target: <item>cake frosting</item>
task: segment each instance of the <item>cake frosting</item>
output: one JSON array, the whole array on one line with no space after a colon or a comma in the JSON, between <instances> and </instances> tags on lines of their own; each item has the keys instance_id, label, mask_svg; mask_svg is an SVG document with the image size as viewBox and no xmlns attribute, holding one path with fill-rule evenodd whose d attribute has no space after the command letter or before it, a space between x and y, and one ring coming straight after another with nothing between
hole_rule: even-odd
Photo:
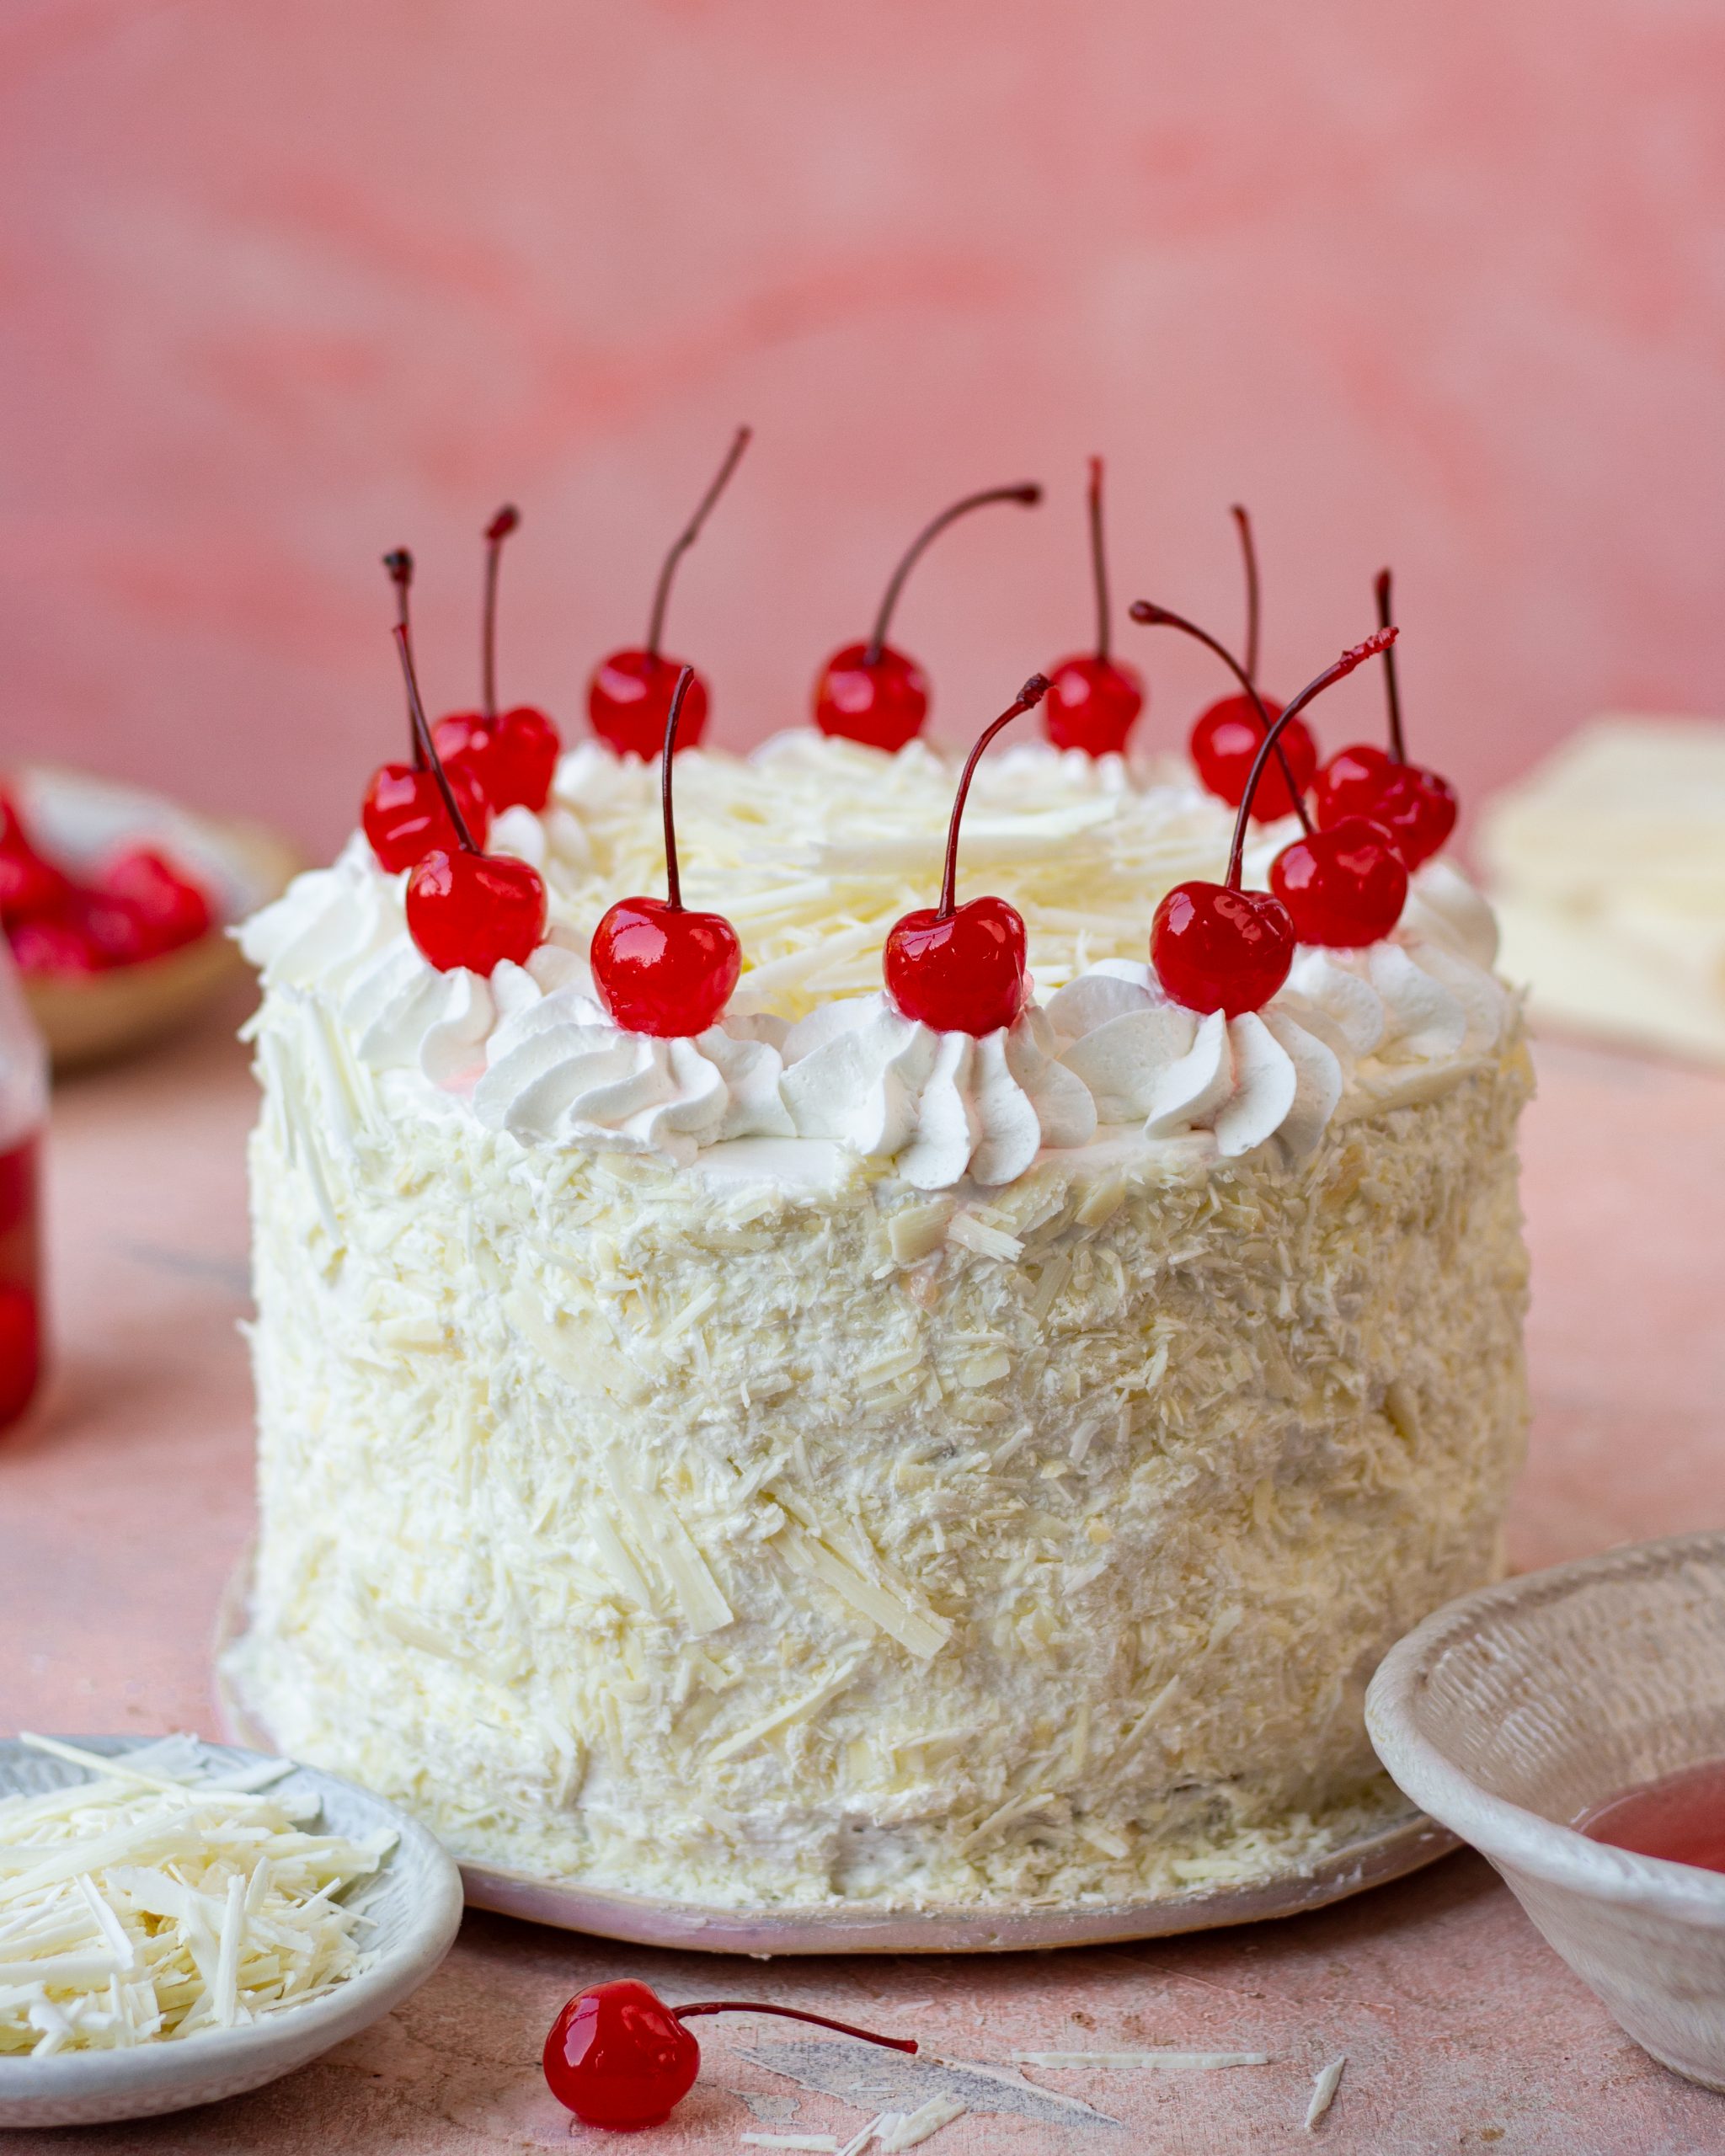
<instances>
[{"instance_id":1,"label":"cake frosting","mask_svg":"<svg viewBox=\"0 0 1725 2156\"><path fill-rule=\"evenodd\" d=\"M1144 960L1149 915L1172 883L1220 870L1231 819L1183 775L1023 748L981 766L964 835L964 882L1009 898L1026 917L1035 994L1013 1027L977 1040L912 1023L879 990L884 929L937 881L952 770L920 743L895 758L800 733L744 759L693 751L678 761L684 896L736 924L745 970L721 1022L689 1040L621 1032L596 997L584 954L598 915L624 892L663 888L654 774L591 745L565 756L547 812L509 811L491 841L540 866L550 890L551 937L526 967L436 973L407 937L401 889L357 839L245 931L265 992L254 1029L265 1107L253 1145L261 1527L254 1620L236 1675L284 1747L398 1797L466 1855L523 1870L715 1905L1071 1903L1170 1892L1316 1857L1384 1800L1360 1721L1363 1683L1386 1646L1428 1609L1490 1577L1524 1421L1514 1123L1530 1083L1516 1002L1494 977L1491 914L1450 863L1423 867L1396 935L1362 952L1306 950L1261 1012L1203 1017L1167 1001ZM1292 825L1254 837L1252 881Z\"/></svg>"}]
</instances>

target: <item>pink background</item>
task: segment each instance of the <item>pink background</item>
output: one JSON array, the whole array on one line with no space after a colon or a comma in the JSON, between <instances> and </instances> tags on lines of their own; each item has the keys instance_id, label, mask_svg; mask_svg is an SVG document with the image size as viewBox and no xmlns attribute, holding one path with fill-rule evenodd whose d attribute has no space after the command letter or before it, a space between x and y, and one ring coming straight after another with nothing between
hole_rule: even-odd
<instances>
[{"instance_id":1,"label":"pink background","mask_svg":"<svg viewBox=\"0 0 1725 2156\"><path fill-rule=\"evenodd\" d=\"M272 814L309 845L329 846L401 728L378 552L403 539L421 552L421 643L435 705L472 698L480 526L505 494L526 512L505 593L505 694L541 698L574 732L586 670L603 648L639 640L657 557L742 418L760 436L674 602L671 643L711 675L717 739L739 744L798 717L825 651L863 628L895 552L924 515L959 491L1029 475L1051 483L1043 511L1000 510L950 536L912 585L900 626L937 681L937 723L966 733L1019 681L1089 633L1080 509L1084 453L1109 453L1118 596L1148 591L1235 632L1239 598L1226 504L1254 504L1268 568L1268 684L1285 692L1369 624L1370 573L1397 564L1416 741L1477 794L1602 704L1707 710L1724 675L1725 18L1714 0L1462 0L1414 10L1366 0L1108 0L1056 7L981 0L0 0L0 602L7 753L45 753L163 781L202 804ZM1216 678L1200 654L1128 630L1156 685L1149 738L1176 739ZM1376 717L1375 690L1350 683L1325 713L1331 744Z\"/></svg>"}]
</instances>

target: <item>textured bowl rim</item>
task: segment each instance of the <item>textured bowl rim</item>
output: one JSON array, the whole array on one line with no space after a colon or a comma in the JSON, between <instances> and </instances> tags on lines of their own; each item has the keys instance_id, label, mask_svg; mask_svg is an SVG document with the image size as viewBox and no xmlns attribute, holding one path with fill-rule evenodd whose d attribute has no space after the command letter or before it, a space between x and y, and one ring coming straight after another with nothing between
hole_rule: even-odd
<instances>
[{"instance_id":1,"label":"textured bowl rim","mask_svg":"<svg viewBox=\"0 0 1725 2156\"><path fill-rule=\"evenodd\" d=\"M199 2084L279 2055L282 2063L254 2085L295 2069L371 2025L430 1978L452 1947L464 1911L460 1876L448 1852L427 1829L377 1794L347 1780L295 1761L294 1770L324 1790L334 1787L360 1801L400 1837L374 1881L382 1881L399 1850L412 1846L424 1854L430 1881L402 1940L385 1956L318 1999L242 2027L201 2031L185 2040L112 2048L67 2050L38 2059L28 2053L0 2055L0 2130L11 2124L8 2110L51 2100L98 2100L130 2093L147 2099L179 2080ZM162 1741L160 1736L127 1734L65 1737L65 1742L116 1757ZM259 1764L275 1755L200 1735L200 1746ZM16 1738L0 1738L0 1754L22 1749Z\"/></svg>"},{"instance_id":2,"label":"textured bowl rim","mask_svg":"<svg viewBox=\"0 0 1725 2156\"><path fill-rule=\"evenodd\" d=\"M1442 1656L1489 1620L1503 1620L1521 1609L1559 1601L1598 1581L1662 1573L1694 1564L1725 1574L1725 1529L1712 1529L1623 1546L1600 1555L1504 1581L1448 1604L1392 1647L1370 1683L1366 1704L1366 1728L1380 1758L1404 1794L1492 1860L1546 1881L1601 1899L1648 1907L1709 1929L1725 1929L1725 1875L1621 1849L1487 1791L1425 1735L1417 1717L1419 1698Z\"/></svg>"}]
</instances>

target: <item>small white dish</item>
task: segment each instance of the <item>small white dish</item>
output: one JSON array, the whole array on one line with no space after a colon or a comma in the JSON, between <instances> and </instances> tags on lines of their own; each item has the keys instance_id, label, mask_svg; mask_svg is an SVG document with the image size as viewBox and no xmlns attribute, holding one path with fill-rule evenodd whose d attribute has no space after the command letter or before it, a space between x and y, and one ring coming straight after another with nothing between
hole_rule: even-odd
<instances>
[{"instance_id":1,"label":"small white dish","mask_svg":"<svg viewBox=\"0 0 1725 2156\"><path fill-rule=\"evenodd\" d=\"M1725 1875L1632 1853L1589 1838L1568 1823L1593 1806L1632 1787L1725 1756L1725 1530L1648 1543L1505 1582L1447 1605L1398 1643L1380 1668L1368 1691L1367 1727L1383 1764L1407 1796L1480 1851L1498 1869L1540 1931L1635 2040L1662 2063L1707 2087L1725 2090Z\"/></svg>"},{"instance_id":2,"label":"small white dish","mask_svg":"<svg viewBox=\"0 0 1725 2156\"><path fill-rule=\"evenodd\" d=\"M355 1838L392 1828L400 1838L376 1875L347 1897L372 1920L365 1941L371 1965L329 1993L247 2027L211 2031L122 2050L65 2051L45 2057L0 2054L0 2129L97 2124L158 2115L252 2090L294 2070L378 2020L433 1974L455 1940L463 1906L460 1877L451 1859L430 1833L379 1797L315 1769L298 1768L275 1786L285 1793L317 1797L327 1829ZM5 1738L0 1741L0 1796L40 1793L84 1779L80 1769ZM152 1737L71 1738L83 1750L114 1756L160 1741ZM226 1745L204 1745L212 1769L258 1764L267 1755Z\"/></svg>"}]
</instances>

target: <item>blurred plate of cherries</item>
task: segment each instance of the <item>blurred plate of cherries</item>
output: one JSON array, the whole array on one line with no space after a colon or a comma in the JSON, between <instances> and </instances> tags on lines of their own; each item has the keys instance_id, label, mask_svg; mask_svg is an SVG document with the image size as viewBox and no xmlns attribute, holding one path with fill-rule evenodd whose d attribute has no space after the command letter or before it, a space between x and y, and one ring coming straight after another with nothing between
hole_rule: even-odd
<instances>
[{"instance_id":1,"label":"blurred plate of cherries","mask_svg":"<svg viewBox=\"0 0 1725 2156\"><path fill-rule=\"evenodd\" d=\"M263 827L205 817L131 785L56 767L32 765L0 774L0 919L34 1014L60 1070L117 1057L176 1029L245 969L227 930L280 891L300 864L286 841Z\"/></svg>"}]
</instances>

